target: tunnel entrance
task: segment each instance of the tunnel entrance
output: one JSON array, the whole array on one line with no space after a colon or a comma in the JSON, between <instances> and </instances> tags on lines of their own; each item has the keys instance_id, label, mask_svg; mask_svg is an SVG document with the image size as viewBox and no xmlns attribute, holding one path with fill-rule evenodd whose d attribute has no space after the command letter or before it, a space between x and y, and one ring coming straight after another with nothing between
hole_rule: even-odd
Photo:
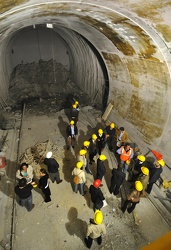
<instances>
[{"instance_id":1,"label":"tunnel entrance","mask_svg":"<svg viewBox=\"0 0 171 250\"><path fill-rule=\"evenodd\" d=\"M56 111L60 110L63 106L63 102L69 94L72 94L79 97L81 105L85 106L89 105L97 108L103 110L107 103L109 86L108 76L106 68L102 58L98 51L96 49L87 39L76 32L62 27L47 28L46 25L37 25L25 28L17 32L13 37L9 43L8 50L11 53L9 57L11 70L9 89L9 95L7 101L8 105L14 107L18 107L24 102L31 103L39 101L42 99L52 99L53 103L55 99Z\"/></svg>"}]
</instances>

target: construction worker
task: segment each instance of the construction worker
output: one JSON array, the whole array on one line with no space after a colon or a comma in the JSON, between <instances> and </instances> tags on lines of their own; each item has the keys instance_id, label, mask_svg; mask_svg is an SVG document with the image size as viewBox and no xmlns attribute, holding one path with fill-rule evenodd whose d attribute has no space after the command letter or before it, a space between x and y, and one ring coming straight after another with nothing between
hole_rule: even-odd
<instances>
[{"instance_id":1,"label":"construction worker","mask_svg":"<svg viewBox=\"0 0 171 250\"><path fill-rule=\"evenodd\" d=\"M97 135L96 134L92 134L92 136L90 140L88 141L90 141L89 150L89 163L92 164L92 162L95 162L94 157L95 156L96 156L97 152L96 141L97 139Z\"/></svg>"},{"instance_id":2,"label":"construction worker","mask_svg":"<svg viewBox=\"0 0 171 250\"><path fill-rule=\"evenodd\" d=\"M86 164L85 169L87 173L92 175L92 173L90 169L89 162L89 151L90 141L85 141L84 140L82 149L86 150L86 156L85 154L86 160Z\"/></svg>"},{"instance_id":3,"label":"construction worker","mask_svg":"<svg viewBox=\"0 0 171 250\"><path fill-rule=\"evenodd\" d=\"M78 120L79 113L80 109L78 105L79 104L78 101L74 101L76 102L73 104L72 103L71 112L71 120L74 120L75 124L77 124Z\"/></svg>"},{"instance_id":4,"label":"construction worker","mask_svg":"<svg viewBox=\"0 0 171 250\"><path fill-rule=\"evenodd\" d=\"M142 166L141 168L141 172L137 179L138 182L139 180L142 184L143 185L142 196L146 196L147 194L145 190L146 190L148 182L149 182L149 169L146 167Z\"/></svg>"},{"instance_id":5,"label":"construction worker","mask_svg":"<svg viewBox=\"0 0 171 250\"><path fill-rule=\"evenodd\" d=\"M109 190L111 194L113 193L114 195L118 195L119 193L120 187L125 179L126 175L123 171L123 169L119 167L120 168L114 169L116 168L113 168L112 173L111 182Z\"/></svg>"},{"instance_id":6,"label":"construction worker","mask_svg":"<svg viewBox=\"0 0 171 250\"><path fill-rule=\"evenodd\" d=\"M79 151L78 158L77 157L78 161L84 162L83 163L83 169L85 169L87 165L87 161L86 156L87 150L83 149L82 149Z\"/></svg>"},{"instance_id":7,"label":"construction worker","mask_svg":"<svg viewBox=\"0 0 171 250\"><path fill-rule=\"evenodd\" d=\"M124 127L120 127L119 132L117 134L117 144L116 145L118 148L124 145L128 140L128 134L125 130Z\"/></svg>"},{"instance_id":8,"label":"construction worker","mask_svg":"<svg viewBox=\"0 0 171 250\"><path fill-rule=\"evenodd\" d=\"M128 167L130 163L130 161L133 157L133 150L130 146L130 143L126 143L125 146L121 146L117 151L117 152L120 156L120 162L119 166L122 168L124 168L124 172L127 173Z\"/></svg>"},{"instance_id":9,"label":"construction worker","mask_svg":"<svg viewBox=\"0 0 171 250\"><path fill-rule=\"evenodd\" d=\"M136 181L135 184L135 188L127 198L127 200L126 200L121 208L121 209L123 213L126 211L126 207L129 214L130 213L135 209L136 203L137 205L140 201L140 199L142 195L143 186L141 182L140 181ZM127 208L128 204L130 204L131 202L131 207Z\"/></svg>"},{"instance_id":10,"label":"construction worker","mask_svg":"<svg viewBox=\"0 0 171 250\"><path fill-rule=\"evenodd\" d=\"M73 120L71 120L70 123L70 125L68 125L66 130L67 138L68 145L67 146L67 150L71 149L70 148L71 145L73 149L75 146L76 137L78 133L78 129Z\"/></svg>"},{"instance_id":11,"label":"construction worker","mask_svg":"<svg viewBox=\"0 0 171 250\"><path fill-rule=\"evenodd\" d=\"M84 170L83 169L83 163L84 162L78 161L75 168L73 169L72 174L72 175L80 177L78 179L78 180L77 184L75 181L74 186L74 192L77 193L80 186L80 193L83 197L84 196L86 192L84 190L84 184L86 183L86 179Z\"/></svg>"},{"instance_id":12,"label":"construction worker","mask_svg":"<svg viewBox=\"0 0 171 250\"><path fill-rule=\"evenodd\" d=\"M106 167L105 169L104 161L108 158L104 155L99 155L99 158L97 160L97 171L96 178L101 180L102 182L102 179L106 172Z\"/></svg>"},{"instance_id":13,"label":"construction worker","mask_svg":"<svg viewBox=\"0 0 171 250\"><path fill-rule=\"evenodd\" d=\"M52 182L53 183L54 183L56 179L56 182L57 184L61 183L63 180L60 179L59 166L58 162L53 158L52 157L52 153L51 151L46 154L46 158L44 160L44 164L47 165L49 176Z\"/></svg>"},{"instance_id":14,"label":"construction worker","mask_svg":"<svg viewBox=\"0 0 171 250\"><path fill-rule=\"evenodd\" d=\"M143 155L138 155L136 160L135 164L131 170L131 177L129 181L131 182L135 182L140 174L141 173L141 169L143 165L145 167L146 165L145 160L146 162L146 157Z\"/></svg>"},{"instance_id":15,"label":"construction worker","mask_svg":"<svg viewBox=\"0 0 171 250\"><path fill-rule=\"evenodd\" d=\"M99 129L97 135L96 146L97 144L97 151L100 156L101 154L101 153L103 150L105 146L105 135L102 129Z\"/></svg>"},{"instance_id":16,"label":"construction worker","mask_svg":"<svg viewBox=\"0 0 171 250\"><path fill-rule=\"evenodd\" d=\"M93 185L90 186L89 191L89 192L91 196L91 200L94 205L93 208L94 210L99 209L101 209L103 206L103 200L105 200L105 199L102 192L100 188L101 182L101 180L100 179L96 179L95 181L94 179Z\"/></svg>"},{"instance_id":17,"label":"construction worker","mask_svg":"<svg viewBox=\"0 0 171 250\"><path fill-rule=\"evenodd\" d=\"M85 241L86 246L90 249L92 245L93 240L96 239L97 239L98 246L99 245L101 245L102 241L102 235L105 234L106 234L106 228L104 224L103 223L103 215L101 211L97 210L96 210L94 214L94 219L90 219L90 223L87 228L87 231Z\"/></svg>"},{"instance_id":18,"label":"construction worker","mask_svg":"<svg viewBox=\"0 0 171 250\"><path fill-rule=\"evenodd\" d=\"M163 171L163 169L162 169L165 165L165 163L163 159L159 160L158 160L154 162L153 167L154 168L150 168L149 171L149 182L147 186L146 191L149 195L150 194L154 183L159 179L160 175Z\"/></svg>"},{"instance_id":19,"label":"construction worker","mask_svg":"<svg viewBox=\"0 0 171 250\"><path fill-rule=\"evenodd\" d=\"M110 123L110 125L105 128L105 134L106 142L108 145L110 151L114 151L116 150L115 147L116 143L115 136L116 132L115 125L114 123Z\"/></svg>"}]
</instances>

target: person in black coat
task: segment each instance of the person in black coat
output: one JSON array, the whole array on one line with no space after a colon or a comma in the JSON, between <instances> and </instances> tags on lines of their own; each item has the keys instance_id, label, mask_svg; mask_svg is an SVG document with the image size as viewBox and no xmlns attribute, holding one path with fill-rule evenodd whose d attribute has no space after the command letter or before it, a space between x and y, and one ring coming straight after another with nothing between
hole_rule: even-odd
<instances>
[{"instance_id":1,"label":"person in black coat","mask_svg":"<svg viewBox=\"0 0 171 250\"><path fill-rule=\"evenodd\" d=\"M89 163L92 164L92 162L95 162L94 157L95 155L96 157L97 152L96 141L97 137L96 134L93 134L91 139L89 139L90 143L89 148Z\"/></svg>"},{"instance_id":2,"label":"person in black coat","mask_svg":"<svg viewBox=\"0 0 171 250\"><path fill-rule=\"evenodd\" d=\"M97 138L96 142L98 154L101 155L101 153L103 150L105 146L105 135L102 129L99 129L97 134Z\"/></svg>"},{"instance_id":3,"label":"person in black coat","mask_svg":"<svg viewBox=\"0 0 171 250\"><path fill-rule=\"evenodd\" d=\"M40 175L39 184L39 188L41 188L44 195L45 196L44 201L45 203L46 201L46 203L51 201L50 194L51 196L51 192L49 186L48 180L49 176L46 171L46 170L42 168L41 170L40 168Z\"/></svg>"},{"instance_id":4,"label":"person in black coat","mask_svg":"<svg viewBox=\"0 0 171 250\"><path fill-rule=\"evenodd\" d=\"M111 194L113 193L114 195L118 195L120 187L125 179L126 175L123 171L122 168L119 168L115 169L115 167L112 171L111 183L110 186L109 190Z\"/></svg>"},{"instance_id":5,"label":"person in black coat","mask_svg":"<svg viewBox=\"0 0 171 250\"><path fill-rule=\"evenodd\" d=\"M149 182L147 186L146 191L149 195L150 194L154 183L159 179L160 175L161 174L163 170L161 165L160 165L158 161L157 160L154 164L154 167L149 169Z\"/></svg>"},{"instance_id":6,"label":"person in black coat","mask_svg":"<svg viewBox=\"0 0 171 250\"><path fill-rule=\"evenodd\" d=\"M68 125L66 131L68 144L67 147L68 151L70 148L71 145L74 149L75 146L76 136L78 133L78 129L76 125L75 125L73 120L71 120L70 123L70 125Z\"/></svg>"},{"instance_id":7,"label":"person in black coat","mask_svg":"<svg viewBox=\"0 0 171 250\"><path fill-rule=\"evenodd\" d=\"M53 158L51 158L52 154L52 152L48 152L46 155L46 158L44 160L44 164L47 165L50 178L53 184L55 181L55 179L57 184L58 184L62 182L61 178L60 180L59 166L58 162Z\"/></svg>"},{"instance_id":8,"label":"person in black coat","mask_svg":"<svg viewBox=\"0 0 171 250\"><path fill-rule=\"evenodd\" d=\"M77 124L78 120L79 113L80 109L77 104L77 102L73 103L75 104L72 104L71 110L70 115L71 113L71 121L72 119L75 123L75 126Z\"/></svg>"},{"instance_id":9,"label":"person in black coat","mask_svg":"<svg viewBox=\"0 0 171 250\"><path fill-rule=\"evenodd\" d=\"M96 178L101 180L102 182L102 179L106 172L106 167L105 169L104 161L107 159L105 155L100 155L98 159L97 160L97 171Z\"/></svg>"},{"instance_id":10,"label":"person in black coat","mask_svg":"<svg viewBox=\"0 0 171 250\"><path fill-rule=\"evenodd\" d=\"M105 132L106 142L108 144L109 150L115 152L116 150L116 141L115 136L116 132L115 125L116 124L112 123L110 125L105 128Z\"/></svg>"},{"instance_id":11,"label":"person in black coat","mask_svg":"<svg viewBox=\"0 0 171 250\"><path fill-rule=\"evenodd\" d=\"M101 183L101 180L97 179L95 181L94 179L93 185L90 186L89 191L89 192L91 196L91 200L94 205L94 210L98 209L99 211L103 206L103 200L105 200L105 199L102 192L99 187L100 187Z\"/></svg>"},{"instance_id":12,"label":"person in black coat","mask_svg":"<svg viewBox=\"0 0 171 250\"><path fill-rule=\"evenodd\" d=\"M26 178L23 178L19 180L18 184L15 188L15 192L19 198L19 204L22 206L26 206L26 207L29 212L33 209L35 205L33 204L32 203L32 191L31 191L33 187L30 183L28 185L27 182Z\"/></svg>"}]
</instances>

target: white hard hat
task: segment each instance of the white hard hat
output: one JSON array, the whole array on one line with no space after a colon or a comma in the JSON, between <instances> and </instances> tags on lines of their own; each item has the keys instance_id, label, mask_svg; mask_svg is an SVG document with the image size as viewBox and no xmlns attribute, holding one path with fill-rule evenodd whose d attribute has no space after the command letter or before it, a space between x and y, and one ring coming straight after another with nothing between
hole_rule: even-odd
<instances>
[{"instance_id":1,"label":"white hard hat","mask_svg":"<svg viewBox=\"0 0 171 250\"><path fill-rule=\"evenodd\" d=\"M52 156L52 152L50 151L46 154L46 158L50 158Z\"/></svg>"}]
</instances>

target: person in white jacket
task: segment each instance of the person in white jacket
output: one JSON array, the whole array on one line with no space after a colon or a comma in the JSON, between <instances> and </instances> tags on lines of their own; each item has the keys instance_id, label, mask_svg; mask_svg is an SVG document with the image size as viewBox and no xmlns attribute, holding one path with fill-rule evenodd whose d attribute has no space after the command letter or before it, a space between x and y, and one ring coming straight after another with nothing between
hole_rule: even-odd
<instances>
[{"instance_id":1,"label":"person in white jacket","mask_svg":"<svg viewBox=\"0 0 171 250\"><path fill-rule=\"evenodd\" d=\"M19 170L17 170L16 174L16 178L19 179L26 178L27 182L27 184L32 182L33 180L33 167L24 162L25 163L22 163Z\"/></svg>"},{"instance_id":2,"label":"person in white jacket","mask_svg":"<svg viewBox=\"0 0 171 250\"><path fill-rule=\"evenodd\" d=\"M83 197L85 195L84 186L84 185L86 182L85 171L84 173L83 166L83 162L79 161L78 163L77 161L76 167L73 169L72 174L73 176L77 177L77 181L78 179L77 184L75 181L74 186L74 192L77 193L80 186L80 193Z\"/></svg>"}]
</instances>

